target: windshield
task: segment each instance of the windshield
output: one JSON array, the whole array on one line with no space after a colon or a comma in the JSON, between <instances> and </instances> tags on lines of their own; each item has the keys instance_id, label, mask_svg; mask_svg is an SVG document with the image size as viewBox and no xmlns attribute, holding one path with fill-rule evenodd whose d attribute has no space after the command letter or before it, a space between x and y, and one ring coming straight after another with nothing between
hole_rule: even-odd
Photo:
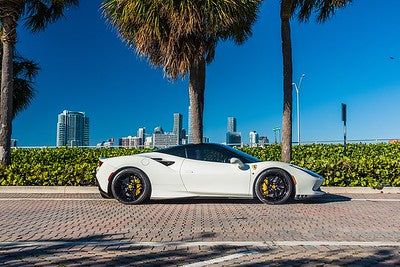
<instances>
[{"instance_id":1,"label":"windshield","mask_svg":"<svg viewBox=\"0 0 400 267\"><path fill-rule=\"evenodd\" d=\"M237 155L238 155L238 158L242 160L245 163L252 163L261 162L261 160L248 154L241 151L228 146L224 146L224 148L232 152Z\"/></svg>"}]
</instances>

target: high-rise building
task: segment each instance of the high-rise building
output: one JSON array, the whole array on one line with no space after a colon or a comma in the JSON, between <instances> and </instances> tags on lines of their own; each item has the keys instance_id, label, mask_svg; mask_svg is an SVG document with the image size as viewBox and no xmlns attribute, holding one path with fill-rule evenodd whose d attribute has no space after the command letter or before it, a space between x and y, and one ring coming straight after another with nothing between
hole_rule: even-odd
<instances>
[{"instance_id":1,"label":"high-rise building","mask_svg":"<svg viewBox=\"0 0 400 267\"><path fill-rule=\"evenodd\" d=\"M269 141L269 139L265 136L260 136L259 139L259 144L262 148L263 147L266 145L268 145Z\"/></svg>"},{"instance_id":2,"label":"high-rise building","mask_svg":"<svg viewBox=\"0 0 400 267\"><path fill-rule=\"evenodd\" d=\"M80 112L70 111L65 110L60 114L58 115L57 132L57 146L89 146L89 117L86 116L84 112Z\"/></svg>"},{"instance_id":3,"label":"high-rise building","mask_svg":"<svg viewBox=\"0 0 400 267\"><path fill-rule=\"evenodd\" d=\"M146 148L150 148L154 147L152 145L153 142L152 141L153 137L151 136L149 136L145 138L145 140L144 147Z\"/></svg>"},{"instance_id":4,"label":"high-rise building","mask_svg":"<svg viewBox=\"0 0 400 267\"><path fill-rule=\"evenodd\" d=\"M143 146L145 141L145 129L146 128L142 127L138 129L137 134L138 139L139 137L138 143L139 141L139 146Z\"/></svg>"},{"instance_id":5,"label":"high-rise building","mask_svg":"<svg viewBox=\"0 0 400 267\"><path fill-rule=\"evenodd\" d=\"M229 132L236 132L236 118L234 117L228 117L227 130Z\"/></svg>"},{"instance_id":6,"label":"high-rise building","mask_svg":"<svg viewBox=\"0 0 400 267\"><path fill-rule=\"evenodd\" d=\"M193 141L192 137L192 133L191 116L191 107L189 104L188 113L188 126L187 139L187 143L192 143Z\"/></svg>"},{"instance_id":7,"label":"high-rise building","mask_svg":"<svg viewBox=\"0 0 400 267\"><path fill-rule=\"evenodd\" d=\"M153 148L164 148L172 146L178 145L178 136L173 133L154 133L153 136L152 144Z\"/></svg>"},{"instance_id":8,"label":"high-rise building","mask_svg":"<svg viewBox=\"0 0 400 267\"><path fill-rule=\"evenodd\" d=\"M174 118L173 133L177 136L178 140L178 144L181 144L182 142L183 134L182 136L183 130L182 132L183 128L182 121L183 117L182 114L176 113L173 114Z\"/></svg>"},{"instance_id":9,"label":"high-rise building","mask_svg":"<svg viewBox=\"0 0 400 267\"><path fill-rule=\"evenodd\" d=\"M119 143L120 147L127 148L138 148L143 145L140 144L140 138L136 136L127 136L129 137L124 137L120 138Z\"/></svg>"},{"instance_id":10,"label":"high-rise building","mask_svg":"<svg viewBox=\"0 0 400 267\"><path fill-rule=\"evenodd\" d=\"M17 147L18 140L16 139L11 139L11 147Z\"/></svg>"},{"instance_id":11,"label":"high-rise building","mask_svg":"<svg viewBox=\"0 0 400 267\"><path fill-rule=\"evenodd\" d=\"M249 143L250 147L257 147L259 142L259 135L256 131L252 131L249 133L249 137L250 141L249 139L250 142Z\"/></svg>"},{"instance_id":12,"label":"high-rise building","mask_svg":"<svg viewBox=\"0 0 400 267\"><path fill-rule=\"evenodd\" d=\"M226 135L226 145L235 146L240 146L242 141L241 140L241 132L227 132Z\"/></svg>"},{"instance_id":13,"label":"high-rise building","mask_svg":"<svg viewBox=\"0 0 400 267\"><path fill-rule=\"evenodd\" d=\"M237 130L236 119L235 117L228 117L227 124L226 143L228 145L234 145L236 146L241 145L241 133L236 131Z\"/></svg>"}]
</instances>

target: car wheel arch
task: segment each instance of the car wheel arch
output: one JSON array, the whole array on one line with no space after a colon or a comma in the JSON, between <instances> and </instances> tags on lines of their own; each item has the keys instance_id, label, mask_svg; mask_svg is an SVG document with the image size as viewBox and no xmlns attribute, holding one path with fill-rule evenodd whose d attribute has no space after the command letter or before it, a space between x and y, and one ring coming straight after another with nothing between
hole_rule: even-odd
<instances>
[{"instance_id":1,"label":"car wheel arch","mask_svg":"<svg viewBox=\"0 0 400 267\"><path fill-rule=\"evenodd\" d=\"M291 184L292 182L293 190L291 196L292 197L294 197L296 193L296 184L291 174L287 171L281 168L277 167L270 167L261 171L256 177L253 182L252 189L253 197L256 198L257 198L256 194L256 190L255 189L258 178L263 174L268 171L273 170L277 170L282 171L287 174L290 178Z\"/></svg>"}]
</instances>

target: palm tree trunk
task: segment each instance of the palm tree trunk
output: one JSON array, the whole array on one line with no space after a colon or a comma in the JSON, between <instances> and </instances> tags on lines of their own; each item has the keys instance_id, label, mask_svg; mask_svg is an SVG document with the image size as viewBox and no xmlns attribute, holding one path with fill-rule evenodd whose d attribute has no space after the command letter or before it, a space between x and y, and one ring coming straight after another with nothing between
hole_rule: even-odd
<instances>
[{"instance_id":1,"label":"palm tree trunk","mask_svg":"<svg viewBox=\"0 0 400 267\"><path fill-rule=\"evenodd\" d=\"M190 69L189 78L189 94L191 110L191 125L187 126L191 128L191 132L194 144L199 144L203 142L203 120L204 102L205 80L205 61L203 56L199 61L193 64Z\"/></svg>"},{"instance_id":2,"label":"palm tree trunk","mask_svg":"<svg viewBox=\"0 0 400 267\"><path fill-rule=\"evenodd\" d=\"M12 125L13 84L13 60L14 48L16 40L16 30L17 24L15 19L11 16L6 16L1 18L3 29L1 37L1 40L3 44L2 70L1 77L0 109L0 165L9 165L11 162L11 149L10 145L11 141Z\"/></svg>"},{"instance_id":3,"label":"palm tree trunk","mask_svg":"<svg viewBox=\"0 0 400 267\"><path fill-rule=\"evenodd\" d=\"M290 20L292 8L292 0L281 0L281 34L282 42L283 64L283 71L284 75L283 79L284 95L283 111L282 128L282 147L281 156L283 162L291 162L292 132L292 50L291 39Z\"/></svg>"}]
</instances>

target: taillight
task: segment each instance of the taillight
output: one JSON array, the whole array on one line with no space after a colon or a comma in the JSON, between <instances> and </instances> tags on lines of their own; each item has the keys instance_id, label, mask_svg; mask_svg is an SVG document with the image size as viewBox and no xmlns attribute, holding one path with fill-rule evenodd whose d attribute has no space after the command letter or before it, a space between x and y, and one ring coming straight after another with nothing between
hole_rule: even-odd
<instances>
[{"instance_id":1,"label":"taillight","mask_svg":"<svg viewBox=\"0 0 400 267\"><path fill-rule=\"evenodd\" d=\"M103 162L99 160L98 165L98 167L101 167L103 163Z\"/></svg>"}]
</instances>

